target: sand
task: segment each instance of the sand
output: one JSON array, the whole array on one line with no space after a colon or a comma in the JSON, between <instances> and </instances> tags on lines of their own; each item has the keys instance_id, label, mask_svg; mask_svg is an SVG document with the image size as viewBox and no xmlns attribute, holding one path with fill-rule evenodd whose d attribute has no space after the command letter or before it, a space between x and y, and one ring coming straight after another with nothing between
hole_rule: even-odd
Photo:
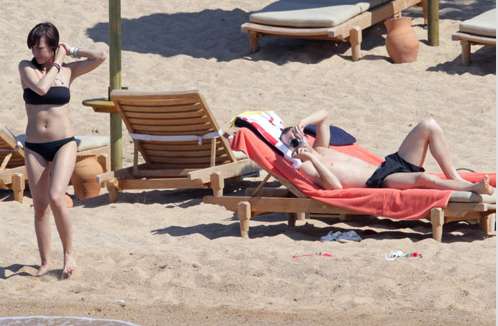
<instances>
[{"instance_id":1,"label":"sand","mask_svg":"<svg viewBox=\"0 0 498 326\"><path fill-rule=\"evenodd\" d=\"M74 223L76 256L79 269L73 279L64 282L57 279L62 263L60 244L54 225L51 273L41 278L31 277L39 260L34 232L32 202L27 193L23 205L13 201L8 191L0 191L0 316L27 315L65 315L120 319L143 325L187 324L301 325L322 324L363 325L440 325L495 324L495 238L483 238L478 226L462 223L445 226L445 244L431 239L430 224L422 221L403 222L365 217L344 222L310 220L308 225L288 230L284 214L257 217L251 224L251 240L240 239L238 219L223 208L202 203L202 196L210 194L204 190L127 192L114 204L109 204L104 189L101 196L85 202L77 202L70 215ZM456 166L494 172L496 153L495 120L495 87L496 69L494 48L473 47L473 64L469 67L460 65L460 44L450 40L460 22L495 6L494 1L446 1L441 3L440 47L428 47L419 8L406 13L414 18L415 31L421 42L417 63L393 66L387 59L384 26L377 26L364 33L363 60L352 63L350 49L345 45L335 46L326 42L264 38L261 51L249 55L247 36L240 32L240 24L247 21L248 13L271 3L263 0L219 1L127 1L122 1L123 31L123 85L136 90L158 90L199 89L223 127L235 114L247 110L275 110L290 124L319 108L329 110L335 124L351 132L363 146L382 156L395 151L406 133L423 117L433 116L445 131ZM36 22L49 20L58 26L63 40L74 46L107 49L107 4L90 1L25 1L3 0L0 24L0 60L2 68L0 120L16 132L24 132L26 120L16 63L32 56L25 44L27 34ZM77 133L109 135L108 117L80 105L83 99L107 96L108 62L74 83L71 92L70 115ZM317 240L329 230L357 230L365 240L358 243L341 244ZM423 258L385 262L384 255L395 249L422 252ZM330 251L332 257L312 256L293 259L293 255ZM131 144L126 134L125 164L131 163ZM437 171L434 159L427 160L426 169Z\"/></svg>"}]
</instances>

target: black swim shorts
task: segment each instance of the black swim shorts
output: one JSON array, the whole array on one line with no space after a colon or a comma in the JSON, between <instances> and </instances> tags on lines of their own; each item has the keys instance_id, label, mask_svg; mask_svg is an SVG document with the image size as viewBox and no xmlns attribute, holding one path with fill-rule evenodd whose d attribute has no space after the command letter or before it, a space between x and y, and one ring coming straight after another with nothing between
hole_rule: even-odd
<instances>
[{"instance_id":1,"label":"black swim shorts","mask_svg":"<svg viewBox=\"0 0 498 326\"><path fill-rule=\"evenodd\" d=\"M397 173L403 173L424 172L425 170L424 168L410 163L405 160L396 153L389 155L385 157L385 161L378 167L370 178L366 181L366 186L370 188L381 188L384 186L384 182L385 178L392 174Z\"/></svg>"}]
</instances>

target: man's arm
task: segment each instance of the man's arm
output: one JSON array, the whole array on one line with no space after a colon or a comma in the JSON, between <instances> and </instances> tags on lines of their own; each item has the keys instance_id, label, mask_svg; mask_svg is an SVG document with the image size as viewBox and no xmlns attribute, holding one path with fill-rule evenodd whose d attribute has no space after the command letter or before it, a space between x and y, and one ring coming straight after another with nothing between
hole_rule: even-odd
<instances>
[{"instance_id":1,"label":"man's arm","mask_svg":"<svg viewBox=\"0 0 498 326\"><path fill-rule=\"evenodd\" d=\"M298 128L302 131L306 125L312 124L316 126L316 138L315 142L313 146L314 148L319 147L329 147L330 141L330 130L329 126L330 124L328 117L329 117L327 110L320 110L301 120L298 125Z\"/></svg>"},{"instance_id":2,"label":"man's arm","mask_svg":"<svg viewBox=\"0 0 498 326\"><path fill-rule=\"evenodd\" d=\"M299 158L306 161L301 166L299 170L303 172L307 175L312 178L314 182L323 188L331 190L336 189L344 189L340 181L312 152L306 151L301 150L298 154Z\"/></svg>"}]
</instances>

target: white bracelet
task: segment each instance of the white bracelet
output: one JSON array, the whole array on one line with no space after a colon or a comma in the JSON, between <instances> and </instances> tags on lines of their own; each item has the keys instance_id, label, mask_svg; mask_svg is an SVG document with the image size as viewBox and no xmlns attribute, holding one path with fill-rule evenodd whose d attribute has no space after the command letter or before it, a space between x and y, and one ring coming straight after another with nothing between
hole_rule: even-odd
<instances>
[{"instance_id":1,"label":"white bracelet","mask_svg":"<svg viewBox=\"0 0 498 326\"><path fill-rule=\"evenodd\" d=\"M79 48L75 47L71 47L69 51L69 55L72 57L78 58L79 56Z\"/></svg>"}]
</instances>

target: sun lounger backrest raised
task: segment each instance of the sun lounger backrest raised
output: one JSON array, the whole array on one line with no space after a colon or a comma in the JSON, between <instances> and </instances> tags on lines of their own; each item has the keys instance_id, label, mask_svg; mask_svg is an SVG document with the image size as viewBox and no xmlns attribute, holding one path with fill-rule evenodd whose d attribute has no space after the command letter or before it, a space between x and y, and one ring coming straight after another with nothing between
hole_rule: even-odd
<instances>
[{"instance_id":1,"label":"sun lounger backrest raised","mask_svg":"<svg viewBox=\"0 0 498 326\"><path fill-rule=\"evenodd\" d=\"M6 127L0 126L0 171L8 168L12 168L24 165L24 153L22 149L16 146L17 141L15 137Z\"/></svg>"},{"instance_id":2,"label":"sun lounger backrest raised","mask_svg":"<svg viewBox=\"0 0 498 326\"><path fill-rule=\"evenodd\" d=\"M124 90L112 91L111 97L125 124L135 144L136 148L150 167L158 166L170 169L196 169L229 163L236 161L220 129L201 95L196 90L179 92L135 92Z\"/></svg>"}]
</instances>

